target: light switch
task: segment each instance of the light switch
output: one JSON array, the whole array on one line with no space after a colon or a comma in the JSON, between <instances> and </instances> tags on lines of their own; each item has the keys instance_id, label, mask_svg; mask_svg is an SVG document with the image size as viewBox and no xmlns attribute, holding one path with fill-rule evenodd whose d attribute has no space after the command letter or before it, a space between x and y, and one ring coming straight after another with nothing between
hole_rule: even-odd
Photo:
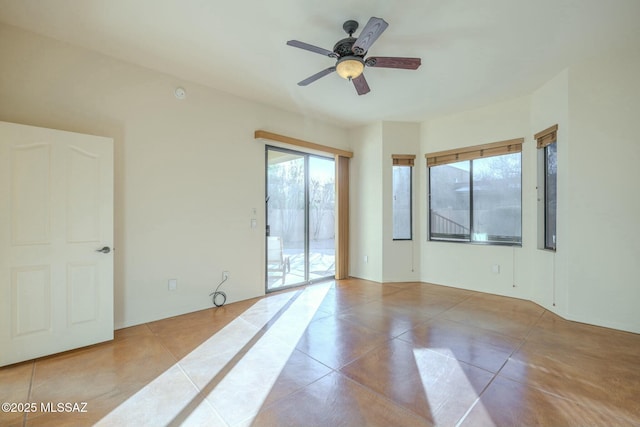
<instances>
[{"instance_id":1,"label":"light switch","mask_svg":"<svg viewBox=\"0 0 640 427\"><path fill-rule=\"evenodd\" d=\"M255 219L251 219L251 227L252 229L257 227L257 220Z\"/></svg>"},{"instance_id":2,"label":"light switch","mask_svg":"<svg viewBox=\"0 0 640 427\"><path fill-rule=\"evenodd\" d=\"M171 291L176 291L177 287L177 279L170 279L168 283L168 290Z\"/></svg>"}]
</instances>

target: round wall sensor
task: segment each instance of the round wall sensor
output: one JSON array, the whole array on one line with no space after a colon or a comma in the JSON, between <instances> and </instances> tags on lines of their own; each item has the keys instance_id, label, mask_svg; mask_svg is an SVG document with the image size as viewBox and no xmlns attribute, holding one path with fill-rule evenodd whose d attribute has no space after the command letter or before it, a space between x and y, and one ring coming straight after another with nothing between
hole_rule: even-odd
<instances>
[{"instance_id":1,"label":"round wall sensor","mask_svg":"<svg viewBox=\"0 0 640 427\"><path fill-rule=\"evenodd\" d=\"M180 100L182 100L186 98L186 93L185 89L181 87L177 87L174 92L176 98Z\"/></svg>"}]
</instances>

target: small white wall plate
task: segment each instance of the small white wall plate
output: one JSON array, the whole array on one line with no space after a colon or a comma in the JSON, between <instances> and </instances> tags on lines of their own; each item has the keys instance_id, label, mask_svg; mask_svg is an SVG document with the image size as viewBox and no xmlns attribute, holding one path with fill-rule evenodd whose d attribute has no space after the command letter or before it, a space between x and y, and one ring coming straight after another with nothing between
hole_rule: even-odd
<instances>
[{"instance_id":1,"label":"small white wall plate","mask_svg":"<svg viewBox=\"0 0 640 427\"><path fill-rule=\"evenodd\" d=\"M177 87L174 92L176 98L180 100L182 100L186 98L186 93L185 89L181 87Z\"/></svg>"}]
</instances>

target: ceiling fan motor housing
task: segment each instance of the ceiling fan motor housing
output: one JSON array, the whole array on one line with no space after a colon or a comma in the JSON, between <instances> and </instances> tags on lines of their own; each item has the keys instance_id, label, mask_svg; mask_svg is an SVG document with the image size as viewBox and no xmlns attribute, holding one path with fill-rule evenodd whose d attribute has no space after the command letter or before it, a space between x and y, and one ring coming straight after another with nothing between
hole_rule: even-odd
<instances>
[{"instance_id":1,"label":"ceiling fan motor housing","mask_svg":"<svg viewBox=\"0 0 640 427\"><path fill-rule=\"evenodd\" d=\"M348 37L341 40L336 43L332 51L337 54L339 58L340 57L349 56L353 56L354 52L352 51L352 47L354 43L355 43L357 39L352 37ZM359 56L364 56L364 52L362 55L356 55Z\"/></svg>"}]
</instances>

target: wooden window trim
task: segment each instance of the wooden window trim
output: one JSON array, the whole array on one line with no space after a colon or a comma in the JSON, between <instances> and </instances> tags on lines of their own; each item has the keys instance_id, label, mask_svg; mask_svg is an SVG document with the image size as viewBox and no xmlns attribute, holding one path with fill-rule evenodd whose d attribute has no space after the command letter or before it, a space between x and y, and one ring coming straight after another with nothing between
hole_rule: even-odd
<instances>
[{"instance_id":1,"label":"wooden window trim","mask_svg":"<svg viewBox=\"0 0 640 427\"><path fill-rule=\"evenodd\" d=\"M546 129L535 134L534 137L537 142L537 148L540 149L544 148L549 145L557 141L557 134L558 124L550 127Z\"/></svg>"},{"instance_id":2,"label":"wooden window trim","mask_svg":"<svg viewBox=\"0 0 640 427\"><path fill-rule=\"evenodd\" d=\"M353 157L353 152L348 151L335 148L286 136L262 130L256 130L254 133L254 139L265 139L279 142L305 148L329 153L340 156L349 158Z\"/></svg>"},{"instance_id":3,"label":"wooden window trim","mask_svg":"<svg viewBox=\"0 0 640 427\"><path fill-rule=\"evenodd\" d=\"M408 166L413 167L416 156L417 155L403 154L393 154L392 157L392 162L393 166Z\"/></svg>"},{"instance_id":4,"label":"wooden window trim","mask_svg":"<svg viewBox=\"0 0 640 427\"><path fill-rule=\"evenodd\" d=\"M462 161L507 154L517 153L522 151L522 145L524 142L524 138L513 139L474 146L455 149L425 154L428 168L429 167Z\"/></svg>"}]
</instances>

